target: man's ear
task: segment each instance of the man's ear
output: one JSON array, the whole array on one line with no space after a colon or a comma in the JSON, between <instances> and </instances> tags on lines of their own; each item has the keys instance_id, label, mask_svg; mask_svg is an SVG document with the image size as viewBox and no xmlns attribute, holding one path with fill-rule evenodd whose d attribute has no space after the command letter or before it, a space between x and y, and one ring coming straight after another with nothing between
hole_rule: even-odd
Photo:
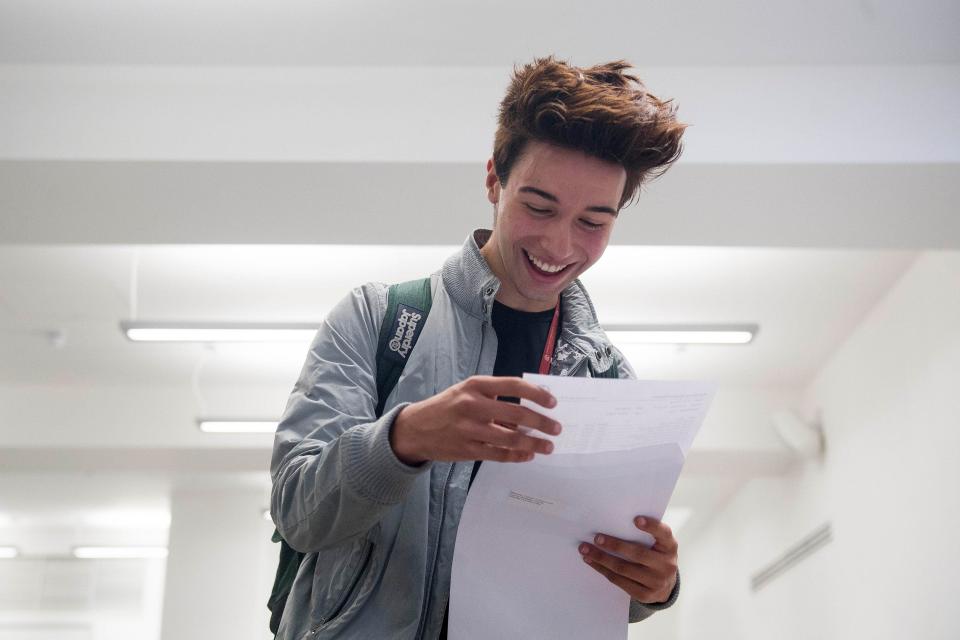
<instances>
[{"instance_id":1,"label":"man's ear","mask_svg":"<svg viewBox=\"0 0 960 640\"><path fill-rule=\"evenodd\" d=\"M500 193L501 187L492 158L489 158L487 164L487 175L485 181L488 199L492 204L496 205L500 198Z\"/></svg>"}]
</instances>

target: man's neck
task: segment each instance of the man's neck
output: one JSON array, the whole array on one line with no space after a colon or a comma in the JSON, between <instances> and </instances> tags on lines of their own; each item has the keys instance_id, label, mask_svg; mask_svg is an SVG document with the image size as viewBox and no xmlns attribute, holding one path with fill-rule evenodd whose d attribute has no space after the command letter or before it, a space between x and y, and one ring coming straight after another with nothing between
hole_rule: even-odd
<instances>
[{"instance_id":1,"label":"man's neck","mask_svg":"<svg viewBox=\"0 0 960 640\"><path fill-rule=\"evenodd\" d=\"M532 300L521 297L512 292L505 292L505 288L501 283L501 288L494 299L503 305L516 311L529 312L531 313L552 310L557 306L559 298L555 298L552 302L548 301Z\"/></svg>"},{"instance_id":2,"label":"man's neck","mask_svg":"<svg viewBox=\"0 0 960 640\"><path fill-rule=\"evenodd\" d=\"M545 301L533 300L520 295L513 287L510 279L506 277L506 272L496 248L496 243L491 241L492 237L480 248L480 254L485 260L492 273L497 277L501 285L495 299L502 304L517 311L534 312L546 311L556 307L559 301L559 297L555 297L552 301Z\"/></svg>"}]
</instances>

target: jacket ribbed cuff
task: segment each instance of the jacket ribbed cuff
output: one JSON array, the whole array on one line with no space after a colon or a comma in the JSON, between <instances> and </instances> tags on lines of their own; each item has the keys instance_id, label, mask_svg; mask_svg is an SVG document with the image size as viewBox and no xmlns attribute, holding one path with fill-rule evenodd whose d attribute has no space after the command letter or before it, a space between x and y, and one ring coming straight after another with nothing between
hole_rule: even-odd
<instances>
[{"instance_id":1,"label":"jacket ribbed cuff","mask_svg":"<svg viewBox=\"0 0 960 640\"><path fill-rule=\"evenodd\" d=\"M432 466L429 461L419 466L410 466L398 459L390 443L390 432L396 416L408 402L394 407L374 422L353 427L340 435L343 460L342 471L350 487L361 496L373 502L386 505L396 504L406 496L415 480Z\"/></svg>"},{"instance_id":2,"label":"jacket ribbed cuff","mask_svg":"<svg viewBox=\"0 0 960 640\"><path fill-rule=\"evenodd\" d=\"M661 603L654 603L648 604L633 600L630 601L629 618L629 622L638 622L650 616L653 612L665 609L673 605L676 601L678 597L680 588L680 575L678 570L676 576L676 583L667 600Z\"/></svg>"}]
</instances>

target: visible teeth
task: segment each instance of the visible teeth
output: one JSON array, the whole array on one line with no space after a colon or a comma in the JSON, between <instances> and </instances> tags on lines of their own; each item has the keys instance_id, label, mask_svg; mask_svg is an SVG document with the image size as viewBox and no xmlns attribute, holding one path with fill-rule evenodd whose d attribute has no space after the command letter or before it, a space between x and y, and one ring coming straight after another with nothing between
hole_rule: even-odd
<instances>
[{"instance_id":1,"label":"visible teeth","mask_svg":"<svg viewBox=\"0 0 960 640\"><path fill-rule=\"evenodd\" d=\"M526 254L530 260L535 266L544 271L552 273L562 270L566 265L551 265L547 263L543 262L539 260L535 257L528 253Z\"/></svg>"}]
</instances>

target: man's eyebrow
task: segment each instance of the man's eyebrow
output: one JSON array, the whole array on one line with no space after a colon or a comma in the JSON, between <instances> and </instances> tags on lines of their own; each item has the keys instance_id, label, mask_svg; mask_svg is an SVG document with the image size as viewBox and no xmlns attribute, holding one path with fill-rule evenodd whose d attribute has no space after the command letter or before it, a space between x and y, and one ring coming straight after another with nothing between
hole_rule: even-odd
<instances>
[{"instance_id":1,"label":"man's eyebrow","mask_svg":"<svg viewBox=\"0 0 960 640\"><path fill-rule=\"evenodd\" d=\"M523 186L519 188L519 192L533 193L553 202L559 202L558 198L554 195L550 193L534 187L528 186Z\"/></svg>"},{"instance_id":2,"label":"man's eyebrow","mask_svg":"<svg viewBox=\"0 0 960 640\"><path fill-rule=\"evenodd\" d=\"M559 203L559 199L555 195L532 186L523 186L518 189L519 192L532 193L553 202ZM586 209L590 211L610 214L616 217L618 215L618 211L612 207L602 206L591 206Z\"/></svg>"}]
</instances>

